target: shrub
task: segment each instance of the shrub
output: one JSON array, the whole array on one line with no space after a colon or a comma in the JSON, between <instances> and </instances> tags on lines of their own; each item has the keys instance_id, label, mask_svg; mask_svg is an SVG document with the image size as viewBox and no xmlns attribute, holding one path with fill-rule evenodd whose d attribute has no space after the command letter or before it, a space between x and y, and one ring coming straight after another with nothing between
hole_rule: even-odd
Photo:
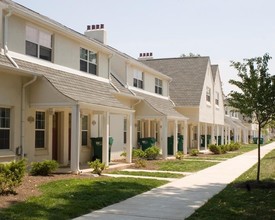
<instances>
[{"instance_id":1,"label":"shrub","mask_svg":"<svg viewBox=\"0 0 275 220\"><path fill-rule=\"evenodd\" d=\"M238 143L229 143L231 144L227 145L228 147L228 151L236 151L237 150L242 146Z\"/></svg>"},{"instance_id":2,"label":"shrub","mask_svg":"<svg viewBox=\"0 0 275 220\"><path fill-rule=\"evenodd\" d=\"M133 158L145 158L146 156L145 152L143 150L139 149L133 149L132 154Z\"/></svg>"},{"instance_id":3,"label":"shrub","mask_svg":"<svg viewBox=\"0 0 275 220\"><path fill-rule=\"evenodd\" d=\"M91 166L89 167L93 169L92 173L96 174L101 175L101 174L106 167L105 163L100 162L100 161L101 160L97 159L94 161L88 162L88 165Z\"/></svg>"},{"instance_id":4,"label":"shrub","mask_svg":"<svg viewBox=\"0 0 275 220\"><path fill-rule=\"evenodd\" d=\"M200 151L196 149L192 149L190 153L191 156L198 156L199 152Z\"/></svg>"},{"instance_id":5,"label":"shrub","mask_svg":"<svg viewBox=\"0 0 275 220\"><path fill-rule=\"evenodd\" d=\"M14 161L10 163L4 164L0 164L0 194L4 194L15 193L15 191L14 189L20 185L25 174L26 170L26 161L24 160L20 160L18 161Z\"/></svg>"},{"instance_id":6,"label":"shrub","mask_svg":"<svg viewBox=\"0 0 275 220\"><path fill-rule=\"evenodd\" d=\"M176 152L176 156L175 154L176 159L181 160L184 158L184 155L182 151L180 151Z\"/></svg>"},{"instance_id":7,"label":"shrub","mask_svg":"<svg viewBox=\"0 0 275 220\"><path fill-rule=\"evenodd\" d=\"M146 160L142 158L137 158L135 161L135 167L138 168L142 168L146 167Z\"/></svg>"},{"instance_id":8,"label":"shrub","mask_svg":"<svg viewBox=\"0 0 275 220\"><path fill-rule=\"evenodd\" d=\"M54 160L45 160L41 162L33 162L31 163L31 167L30 174L34 176L46 176L50 175L53 171L57 170L57 169L59 166L58 162Z\"/></svg>"},{"instance_id":9,"label":"shrub","mask_svg":"<svg viewBox=\"0 0 275 220\"><path fill-rule=\"evenodd\" d=\"M143 152L145 152L146 158L150 160L150 159L153 160L154 160L159 156L160 150L158 147L154 146L148 148Z\"/></svg>"},{"instance_id":10,"label":"shrub","mask_svg":"<svg viewBox=\"0 0 275 220\"><path fill-rule=\"evenodd\" d=\"M209 150L215 154L221 154L221 148L219 146L212 144L208 146Z\"/></svg>"},{"instance_id":11,"label":"shrub","mask_svg":"<svg viewBox=\"0 0 275 220\"><path fill-rule=\"evenodd\" d=\"M228 149L227 145L221 145L218 147L220 147L222 155L223 154L225 154L228 150Z\"/></svg>"},{"instance_id":12,"label":"shrub","mask_svg":"<svg viewBox=\"0 0 275 220\"><path fill-rule=\"evenodd\" d=\"M127 155L126 151L123 151L120 155L120 156L125 158Z\"/></svg>"}]
</instances>

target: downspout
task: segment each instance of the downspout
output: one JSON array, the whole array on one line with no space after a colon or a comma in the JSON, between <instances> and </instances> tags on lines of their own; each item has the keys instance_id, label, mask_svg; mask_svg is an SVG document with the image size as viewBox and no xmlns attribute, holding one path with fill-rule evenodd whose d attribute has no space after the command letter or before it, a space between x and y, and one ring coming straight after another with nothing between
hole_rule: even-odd
<instances>
[{"instance_id":1,"label":"downspout","mask_svg":"<svg viewBox=\"0 0 275 220\"><path fill-rule=\"evenodd\" d=\"M25 98L26 94L25 93L26 87L36 81L37 77L38 76L33 76L33 79L26 83L22 86L21 95L21 118L20 144L21 152L20 152L22 159L24 156L24 145L25 127L24 128L25 121ZM4 18L4 40L3 38L4 44L4 53L5 55L8 59L15 67L19 69L19 67L15 61L13 59L8 53L8 36L8 18L12 15L12 11L9 7L9 12Z\"/></svg>"},{"instance_id":2,"label":"downspout","mask_svg":"<svg viewBox=\"0 0 275 220\"><path fill-rule=\"evenodd\" d=\"M12 15L12 11L9 7L9 12L8 14L4 16L4 36L3 34L4 40L3 38L4 44L4 53L5 55L12 64L17 68L19 68L16 62L9 56L8 51L8 45L7 47L8 41L8 18Z\"/></svg>"},{"instance_id":3,"label":"downspout","mask_svg":"<svg viewBox=\"0 0 275 220\"><path fill-rule=\"evenodd\" d=\"M26 89L29 85L33 83L37 80L37 76L34 75L32 79L26 83L24 85L23 83L21 94L22 98L21 96L21 134L20 139L21 153L21 157L23 158L25 157L24 148L25 129L25 111L26 103L25 105L26 97Z\"/></svg>"}]
</instances>

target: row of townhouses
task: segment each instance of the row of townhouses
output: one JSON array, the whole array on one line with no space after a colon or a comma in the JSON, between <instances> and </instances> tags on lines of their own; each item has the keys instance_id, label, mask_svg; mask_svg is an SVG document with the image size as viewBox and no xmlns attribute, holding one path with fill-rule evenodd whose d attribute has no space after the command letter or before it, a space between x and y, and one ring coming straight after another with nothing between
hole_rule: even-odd
<instances>
[{"instance_id":1,"label":"row of townhouses","mask_svg":"<svg viewBox=\"0 0 275 220\"><path fill-rule=\"evenodd\" d=\"M0 162L13 160L18 156L26 157L30 162L51 159L57 160L61 165L69 165L73 172L80 172L80 166L91 160L94 150L91 138L102 137L102 160L109 165L109 159L119 159L122 152L126 151L126 162L132 162L132 149L138 147L139 140L146 137L154 138L161 151L163 158L178 151L178 141L181 136L185 155L191 149L206 149L209 143L220 144L232 141L247 143L254 129L242 122L237 113L224 106L224 99L218 65L212 65L209 57L187 57L160 59L154 59L151 53L141 53L137 60L108 45L106 41L106 32L103 24L88 25L84 34L79 33L51 19L10 0L0 0L0 45L1 49L0 58ZM168 149L168 138L173 140L172 153ZM112 147L109 154L109 137L113 138Z\"/></svg>"}]
</instances>

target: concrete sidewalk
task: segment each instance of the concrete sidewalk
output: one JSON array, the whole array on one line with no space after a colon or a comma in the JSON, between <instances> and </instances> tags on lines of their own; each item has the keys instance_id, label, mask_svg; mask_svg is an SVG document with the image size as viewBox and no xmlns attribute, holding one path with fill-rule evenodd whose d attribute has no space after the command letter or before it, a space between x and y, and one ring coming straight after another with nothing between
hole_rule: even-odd
<instances>
[{"instance_id":1,"label":"concrete sidewalk","mask_svg":"<svg viewBox=\"0 0 275 220\"><path fill-rule=\"evenodd\" d=\"M182 220L189 216L198 208L214 195L218 193L234 180L251 167L257 162L257 149L233 158L198 172L149 191L121 202L83 216L76 218L78 220L98 219L103 220L154 220L158 219L175 220ZM275 148L275 143L272 143L261 147L261 157L262 157Z\"/></svg>"}]
</instances>

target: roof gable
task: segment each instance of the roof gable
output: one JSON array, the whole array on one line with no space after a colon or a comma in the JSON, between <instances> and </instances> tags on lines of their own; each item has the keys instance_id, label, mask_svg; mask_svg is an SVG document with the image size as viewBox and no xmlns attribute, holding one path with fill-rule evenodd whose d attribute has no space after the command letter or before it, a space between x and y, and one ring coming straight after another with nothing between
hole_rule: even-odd
<instances>
[{"instance_id":1,"label":"roof gable","mask_svg":"<svg viewBox=\"0 0 275 220\"><path fill-rule=\"evenodd\" d=\"M171 77L172 81L170 84L170 94L171 98L176 105L177 106L199 106L207 70L210 61L209 57L185 57L181 58L174 58L158 59L142 60L143 63Z\"/></svg>"}]
</instances>

